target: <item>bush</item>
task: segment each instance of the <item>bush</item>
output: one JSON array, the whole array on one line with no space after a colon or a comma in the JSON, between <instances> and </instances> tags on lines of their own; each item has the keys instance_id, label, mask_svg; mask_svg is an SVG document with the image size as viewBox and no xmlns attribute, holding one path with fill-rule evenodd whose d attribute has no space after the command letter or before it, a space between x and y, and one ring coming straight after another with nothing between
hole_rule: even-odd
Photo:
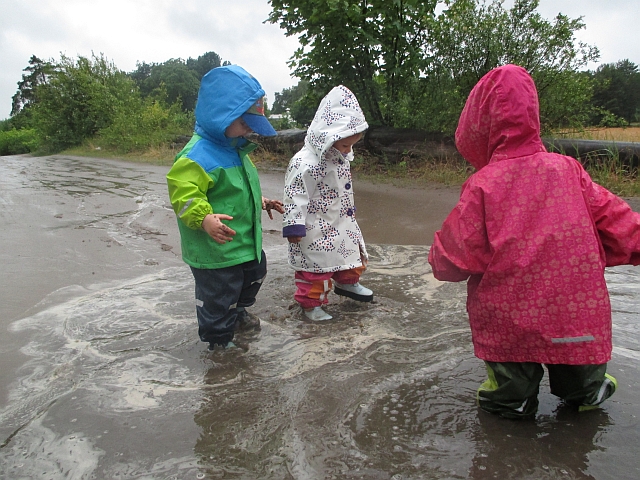
<instances>
[{"instance_id":1,"label":"bush","mask_svg":"<svg viewBox=\"0 0 640 480\"><path fill-rule=\"evenodd\" d=\"M144 101L132 102L127 109L119 111L111 125L101 130L98 135L98 144L121 153L127 153L138 152L170 142L178 136L192 133L194 123L193 114L182 111L179 101L168 107L162 102L148 98Z\"/></svg>"},{"instance_id":2,"label":"bush","mask_svg":"<svg viewBox=\"0 0 640 480\"><path fill-rule=\"evenodd\" d=\"M12 155L28 153L35 151L38 147L39 143L35 129L22 129L20 130L16 130L0 131L0 155Z\"/></svg>"},{"instance_id":3,"label":"bush","mask_svg":"<svg viewBox=\"0 0 640 480\"><path fill-rule=\"evenodd\" d=\"M280 118L269 118L269 121L273 127L276 131L285 130L289 129L296 128L296 123L286 117Z\"/></svg>"},{"instance_id":4,"label":"bush","mask_svg":"<svg viewBox=\"0 0 640 480\"><path fill-rule=\"evenodd\" d=\"M628 122L623 118L619 117L612 113L608 111L603 111L603 113L598 126L609 128L624 127L628 125Z\"/></svg>"},{"instance_id":5,"label":"bush","mask_svg":"<svg viewBox=\"0 0 640 480\"><path fill-rule=\"evenodd\" d=\"M82 143L113 123L115 116L140 97L134 82L118 69L102 55L89 58L79 56L77 61L63 55L61 59L49 75L48 82L38 86L36 90L37 101L31 108L31 125L38 130L41 137L43 151L56 152Z\"/></svg>"}]
</instances>

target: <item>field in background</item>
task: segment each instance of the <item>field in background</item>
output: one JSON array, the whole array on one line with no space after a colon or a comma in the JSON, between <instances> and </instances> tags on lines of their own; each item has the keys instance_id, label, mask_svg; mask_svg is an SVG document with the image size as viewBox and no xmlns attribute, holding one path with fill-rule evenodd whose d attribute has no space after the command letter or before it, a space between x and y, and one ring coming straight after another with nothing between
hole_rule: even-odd
<instances>
[{"instance_id":1,"label":"field in background","mask_svg":"<svg viewBox=\"0 0 640 480\"><path fill-rule=\"evenodd\" d=\"M557 132L555 136L558 138L566 138L590 140L616 141L623 142L640 142L640 127L634 126L635 127L617 128L595 128L576 131Z\"/></svg>"}]
</instances>

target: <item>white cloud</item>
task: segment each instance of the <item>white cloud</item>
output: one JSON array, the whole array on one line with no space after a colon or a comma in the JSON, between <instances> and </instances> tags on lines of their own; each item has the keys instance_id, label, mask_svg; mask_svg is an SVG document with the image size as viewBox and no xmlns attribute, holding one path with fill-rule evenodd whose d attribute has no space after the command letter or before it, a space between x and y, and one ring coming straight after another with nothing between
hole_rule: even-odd
<instances>
[{"instance_id":1,"label":"white cloud","mask_svg":"<svg viewBox=\"0 0 640 480\"><path fill-rule=\"evenodd\" d=\"M600 63L612 63L624 59L628 59L640 66L640 43L635 40L635 32L640 21L640 14L638 9L640 3L636 0L540 0L538 10L544 18L553 19L559 12L573 19L581 17L586 27L575 35L577 39L590 45L598 47L600 54L599 64L592 64L587 67L594 70ZM505 2L505 6L512 4L513 0Z\"/></svg>"},{"instance_id":2,"label":"white cloud","mask_svg":"<svg viewBox=\"0 0 640 480\"><path fill-rule=\"evenodd\" d=\"M84 0L0 0L0 119L8 117L11 106L11 99L32 54L44 59L59 59L61 52L73 58L102 53L120 69L130 72L136 68L136 61L163 62L171 58L194 58L213 50L224 59L242 66L259 79L272 103L274 94L297 83L297 79L291 78L287 62L298 46L297 38L287 38L279 27L265 22L271 9L267 0ZM608 63L627 58L640 65L640 43L635 40L634 31L640 19L637 10L638 0L541 0L539 10L545 18L553 18L559 11L573 18L583 15L587 28L577 34L579 39L600 49L602 62Z\"/></svg>"},{"instance_id":3,"label":"white cloud","mask_svg":"<svg viewBox=\"0 0 640 480\"><path fill-rule=\"evenodd\" d=\"M60 52L73 58L102 53L120 69L126 71L134 71L137 62L163 62L171 58L195 58L209 51L214 51L224 59L242 66L258 78L272 103L274 94L297 83L297 79L291 77L287 62L299 44L295 38L287 38L277 25L265 23L271 8L266 0L244 0L240 2L230 2L226 0L63 0L0 0L0 119L8 117L11 107L11 100L30 57L34 54L43 60L60 58Z\"/></svg>"}]
</instances>

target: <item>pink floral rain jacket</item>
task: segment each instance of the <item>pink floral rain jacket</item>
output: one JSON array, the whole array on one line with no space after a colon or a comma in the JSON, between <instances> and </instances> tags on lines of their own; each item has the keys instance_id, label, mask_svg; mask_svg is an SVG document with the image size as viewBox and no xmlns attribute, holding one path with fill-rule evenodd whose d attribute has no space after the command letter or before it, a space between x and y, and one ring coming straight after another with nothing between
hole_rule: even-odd
<instances>
[{"instance_id":1,"label":"pink floral rain jacket","mask_svg":"<svg viewBox=\"0 0 640 480\"><path fill-rule=\"evenodd\" d=\"M435 278L447 281L469 280L467 306L476 356L480 359L499 362L533 362L553 364L602 364L610 360L612 347L610 302L604 276L604 266L640 263L640 217L621 199L592 181L579 162L569 157L546 152L540 137L538 96L533 80L523 68L507 65L488 72L473 89L462 112L456 134L457 149L477 170L463 186L460 200L435 236L429 256Z\"/></svg>"}]
</instances>

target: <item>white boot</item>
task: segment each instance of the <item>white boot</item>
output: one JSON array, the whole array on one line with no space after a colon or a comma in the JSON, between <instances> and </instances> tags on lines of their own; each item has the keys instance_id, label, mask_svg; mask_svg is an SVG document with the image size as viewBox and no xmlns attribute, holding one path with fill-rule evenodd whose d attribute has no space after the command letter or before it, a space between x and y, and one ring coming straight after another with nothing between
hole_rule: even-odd
<instances>
[{"instance_id":1,"label":"white boot","mask_svg":"<svg viewBox=\"0 0 640 480\"><path fill-rule=\"evenodd\" d=\"M373 299L373 291L363 286L358 283L352 284L341 284L334 281L335 286L334 291L337 295L345 296L361 302L371 302Z\"/></svg>"},{"instance_id":2,"label":"white boot","mask_svg":"<svg viewBox=\"0 0 640 480\"><path fill-rule=\"evenodd\" d=\"M308 310L304 308L304 313L306 317L313 321L322 321L331 320L333 317L327 313L319 306Z\"/></svg>"}]
</instances>

